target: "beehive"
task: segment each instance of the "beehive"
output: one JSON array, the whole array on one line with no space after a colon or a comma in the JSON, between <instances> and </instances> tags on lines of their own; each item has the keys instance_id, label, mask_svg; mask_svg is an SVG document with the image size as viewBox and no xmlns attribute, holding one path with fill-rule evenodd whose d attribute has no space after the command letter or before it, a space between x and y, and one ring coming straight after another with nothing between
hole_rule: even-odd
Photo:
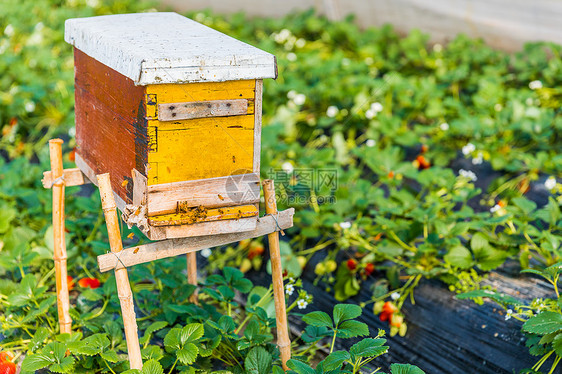
<instances>
[{"instance_id":1,"label":"beehive","mask_svg":"<svg viewBox=\"0 0 562 374\"><path fill-rule=\"evenodd\" d=\"M277 70L274 56L175 13L142 13L66 20L65 40L74 46L76 105L76 164L93 183L97 174L109 172L118 207L129 224L136 224L151 240L254 230L258 214L261 120L262 79L276 77Z\"/></svg>"}]
</instances>

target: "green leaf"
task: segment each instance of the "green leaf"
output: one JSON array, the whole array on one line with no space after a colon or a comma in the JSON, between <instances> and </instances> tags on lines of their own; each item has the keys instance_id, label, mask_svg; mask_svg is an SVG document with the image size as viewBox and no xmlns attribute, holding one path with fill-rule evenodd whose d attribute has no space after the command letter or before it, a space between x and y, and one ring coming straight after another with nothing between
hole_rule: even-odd
<instances>
[{"instance_id":1,"label":"green leaf","mask_svg":"<svg viewBox=\"0 0 562 374\"><path fill-rule=\"evenodd\" d=\"M351 358L349 353L346 351L334 351L327 356L323 361L323 369L329 371L333 370L340 369L343 363Z\"/></svg>"},{"instance_id":2,"label":"green leaf","mask_svg":"<svg viewBox=\"0 0 562 374\"><path fill-rule=\"evenodd\" d=\"M380 339L366 338L355 344L350 348L350 352L353 356L357 358L372 357L377 357L384 353L388 350L388 347L383 345L386 343L386 339Z\"/></svg>"},{"instance_id":3,"label":"green leaf","mask_svg":"<svg viewBox=\"0 0 562 374\"><path fill-rule=\"evenodd\" d=\"M311 343L319 340L324 337L328 336L328 330L325 326L321 326L321 327L309 325L305 328L304 332L301 337L306 343Z\"/></svg>"},{"instance_id":4,"label":"green leaf","mask_svg":"<svg viewBox=\"0 0 562 374\"><path fill-rule=\"evenodd\" d=\"M235 289L244 294L249 292L253 289L253 284L250 280L245 278L235 280L232 284L232 285Z\"/></svg>"},{"instance_id":5,"label":"green leaf","mask_svg":"<svg viewBox=\"0 0 562 374\"><path fill-rule=\"evenodd\" d=\"M508 252L495 249L490 246L487 246L473 250L478 265L482 270L487 271L492 270L503 264L508 256Z\"/></svg>"},{"instance_id":6,"label":"green leaf","mask_svg":"<svg viewBox=\"0 0 562 374\"><path fill-rule=\"evenodd\" d=\"M77 354L81 354L89 356L95 355L106 349L110 344L110 342L106 334L94 334L85 339L81 341L69 344L68 348L72 353Z\"/></svg>"},{"instance_id":7,"label":"green leaf","mask_svg":"<svg viewBox=\"0 0 562 374\"><path fill-rule=\"evenodd\" d=\"M244 363L245 367L247 373L254 374L270 374L272 367L272 355L268 352L262 347L253 347L249 352L246 358Z\"/></svg>"},{"instance_id":8,"label":"green leaf","mask_svg":"<svg viewBox=\"0 0 562 374\"><path fill-rule=\"evenodd\" d=\"M358 305L352 304L337 304L334 308L333 312L334 318L334 322L337 327L341 322L359 317L362 313L362 309Z\"/></svg>"},{"instance_id":9,"label":"green leaf","mask_svg":"<svg viewBox=\"0 0 562 374\"><path fill-rule=\"evenodd\" d=\"M195 344L191 343L188 343L176 352L177 356L181 362L185 365L192 364L196 359L199 352L198 348Z\"/></svg>"},{"instance_id":10,"label":"green leaf","mask_svg":"<svg viewBox=\"0 0 562 374\"><path fill-rule=\"evenodd\" d=\"M203 336L204 332L204 329L202 324L198 323L191 323L193 324L189 324L182 328L181 336L181 340L182 344L193 342L199 339Z\"/></svg>"},{"instance_id":11,"label":"green leaf","mask_svg":"<svg viewBox=\"0 0 562 374\"><path fill-rule=\"evenodd\" d=\"M154 332L160 330L168 325L168 322L164 321L157 321L148 326L146 330L145 331L144 336L140 339L139 340L140 344L144 344L149 341L151 337Z\"/></svg>"},{"instance_id":12,"label":"green leaf","mask_svg":"<svg viewBox=\"0 0 562 374\"><path fill-rule=\"evenodd\" d=\"M450 250L444 257L445 261L454 266L459 268L464 269L470 268L473 264L473 260L471 252L468 249L461 245L457 245Z\"/></svg>"},{"instance_id":13,"label":"green leaf","mask_svg":"<svg viewBox=\"0 0 562 374\"><path fill-rule=\"evenodd\" d=\"M365 323L353 320L349 320L341 323L337 330L337 336L343 338L351 338L361 336L369 336L369 331L368 327Z\"/></svg>"},{"instance_id":14,"label":"green leaf","mask_svg":"<svg viewBox=\"0 0 562 374\"><path fill-rule=\"evenodd\" d=\"M56 373L73 373L74 364L75 360L73 356L69 356L67 357L63 357L60 361L49 366L49 370Z\"/></svg>"},{"instance_id":15,"label":"green leaf","mask_svg":"<svg viewBox=\"0 0 562 374\"><path fill-rule=\"evenodd\" d=\"M425 372L420 369L416 366L407 364L393 364L390 366L391 372L393 374L425 374Z\"/></svg>"},{"instance_id":16,"label":"green leaf","mask_svg":"<svg viewBox=\"0 0 562 374\"><path fill-rule=\"evenodd\" d=\"M156 361L152 359L153 360L149 360L143 364L142 373L143 374L163 374L163 369L159 362Z\"/></svg>"},{"instance_id":17,"label":"green leaf","mask_svg":"<svg viewBox=\"0 0 562 374\"><path fill-rule=\"evenodd\" d=\"M532 317L523 324L522 330L531 333L539 335L543 335L555 332L562 330L562 314L550 311L546 311Z\"/></svg>"},{"instance_id":18,"label":"green leaf","mask_svg":"<svg viewBox=\"0 0 562 374\"><path fill-rule=\"evenodd\" d=\"M529 215L536 210L537 205L536 204L536 203L523 197L516 197L512 199L511 200L511 204L512 203L516 206L522 210L525 215Z\"/></svg>"},{"instance_id":19,"label":"green leaf","mask_svg":"<svg viewBox=\"0 0 562 374\"><path fill-rule=\"evenodd\" d=\"M112 363L116 363L123 360L121 360L121 359L114 350L108 350L103 352L102 353L101 351L100 356L107 361Z\"/></svg>"},{"instance_id":20,"label":"green leaf","mask_svg":"<svg viewBox=\"0 0 562 374\"><path fill-rule=\"evenodd\" d=\"M44 368L48 366L53 362L52 358L44 354L33 354L35 355L30 355L25 358L22 364L22 371L27 372L34 372L37 370Z\"/></svg>"},{"instance_id":21,"label":"green leaf","mask_svg":"<svg viewBox=\"0 0 562 374\"><path fill-rule=\"evenodd\" d=\"M34 335L31 339L29 344L28 345L28 349L34 352L38 349L39 349L41 345L47 338L50 334L49 330L45 327L41 327L36 330L36 331Z\"/></svg>"},{"instance_id":22,"label":"green leaf","mask_svg":"<svg viewBox=\"0 0 562 374\"><path fill-rule=\"evenodd\" d=\"M456 297L461 300L467 299L482 298L489 298L504 306L513 305L522 305L522 301L507 294L501 293L495 291L487 290L474 290L470 291L457 295Z\"/></svg>"},{"instance_id":23,"label":"green leaf","mask_svg":"<svg viewBox=\"0 0 562 374\"><path fill-rule=\"evenodd\" d=\"M319 311L315 311L307 314L303 316L302 320L309 325L320 327L324 327L333 328L333 324L332 320L328 314L324 312Z\"/></svg>"},{"instance_id":24,"label":"green leaf","mask_svg":"<svg viewBox=\"0 0 562 374\"><path fill-rule=\"evenodd\" d=\"M148 360L153 359L158 360L163 357L163 353L161 348L158 346L154 345L150 345L141 350L143 360Z\"/></svg>"},{"instance_id":25,"label":"green leaf","mask_svg":"<svg viewBox=\"0 0 562 374\"><path fill-rule=\"evenodd\" d=\"M489 244L488 238L483 234L479 232L478 232L473 235L473 236L470 243L472 251L477 251L483 248L488 246Z\"/></svg>"},{"instance_id":26,"label":"green leaf","mask_svg":"<svg viewBox=\"0 0 562 374\"><path fill-rule=\"evenodd\" d=\"M554 348L555 352L558 356L562 357L562 334L557 334L559 335L556 335L552 342L552 347Z\"/></svg>"},{"instance_id":27,"label":"green leaf","mask_svg":"<svg viewBox=\"0 0 562 374\"><path fill-rule=\"evenodd\" d=\"M287 366L292 370L298 374L316 374L316 371L311 367L305 363L301 361L295 359L291 359L287 361Z\"/></svg>"},{"instance_id":28,"label":"green leaf","mask_svg":"<svg viewBox=\"0 0 562 374\"><path fill-rule=\"evenodd\" d=\"M173 328L168 332L164 338L164 345L166 349L166 351L170 352L181 348L180 340L181 328Z\"/></svg>"}]
</instances>

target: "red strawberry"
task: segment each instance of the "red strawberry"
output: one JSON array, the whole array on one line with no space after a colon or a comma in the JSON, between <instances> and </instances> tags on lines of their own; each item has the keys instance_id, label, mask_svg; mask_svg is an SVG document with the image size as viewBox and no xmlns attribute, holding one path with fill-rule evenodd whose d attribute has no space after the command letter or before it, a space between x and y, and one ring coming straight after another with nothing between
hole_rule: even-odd
<instances>
[{"instance_id":1,"label":"red strawberry","mask_svg":"<svg viewBox=\"0 0 562 374\"><path fill-rule=\"evenodd\" d=\"M81 287L94 289L99 288L101 284L99 280L96 278L81 278L78 283Z\"/></svg>"},{"instance_id":2,"label":"red strawberry","mask_svg":"<svg viewBox=\"0 0 562 374\"><path fill-rule=\"evenodd\" d=\"M10 361L13 359L13 355L9 352L1 352L0 355L0 374L15 374L16 372L16 364Z\"/></svg>"},{"instance_id":3,"label":"red strawberry","mask_svg":"<svg viewBox=\"0 0 562 374\"><path fill-rule=\"evenodd\" d=\"M260 256L264 253L264 249L263 245L259 244L260 245L252 245L249 250L247 258L251 260L256 256Z\"/></svg>"},{"instance_id":4,"label":"red strawberry","mask_svg":"<svg viewBox=\"0 0 562 374\"><path fill-rule=\"evenodd\" d=\"M371 263L367 263L365 267L365 273L368 277L370 275L374 272L375 268L374 264Z\"/></svg>"},{"instance_id":5,"label":"red strawberry","mask_svg":"<svg viewBox=\"0 0 562 374\"><path fill-rule=\"evenodd\" d=\"M75 284L73 277L69 275L67 275L67 282L68 290L70 291L74 288Z\"/></svg>"},{"instance_id":6,"label":"red strawberry","mask_svg":"<svg viewBox=\"0 0 562 374\"><path fill-rule=\"evenodd\" d=\"M354 259L349 259L346 264L349 270L352 271L356 269L357 265L357 261Z\"/></svg>"}]
</instances>

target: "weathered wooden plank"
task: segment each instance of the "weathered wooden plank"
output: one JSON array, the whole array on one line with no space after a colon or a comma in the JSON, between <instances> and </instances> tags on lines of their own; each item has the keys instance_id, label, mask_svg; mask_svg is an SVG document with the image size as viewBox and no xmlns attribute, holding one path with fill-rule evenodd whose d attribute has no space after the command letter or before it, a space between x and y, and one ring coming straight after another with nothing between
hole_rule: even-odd
<instances>
[{"instance_id":1,"label":"weathered wooden plank","mask_svg":"<svg viewBox=\"0 0 562 374\"><path fill-rule=\"evenodd\" d=\"M147 93L155 96L157 104L184 102L219 100L244 99L254 100L255 80L239 80L237 81L228 81L216 83L212 82L203 82L183 84L159 84L147 86Z\"/></svg>"},{"instance_id":2,"label":"weathered wooden plank","mask_svg":"<svg viewBox=\"0 0 562 374\"><path fill-rule=\"evenodd\" d=\"M208 209L204 207L191 208L185 212L155 216L148 219L148 223L153 227L193 224L201 222L207 222L229 220L258 216L259 210L253 205L242 205L244 206L226 207Z\"/></svg>"},{"instance_id":3,"label":"weathered wooden plank","mask_svg":"<svg viewBox=\"0 0 562 374\"><path fill-rule=\"evenodd\" d=\"M248 110L248 99L234 99L232 100L217 100L209 101L187 102L183 102L164 104L158 104L158 121L169 121L212 117L233 116L250 114Z\"/></svg>"},{"instance_id":4,"label":"weathered wooden plank","mask_svg":"<svg viewBox=\"0 0 562 374\"><path fill-rule=\"evenodd\" d=\"M91 183L88 178L84 175L80 169L76 168L70 169L64 169L63 174L65 185L66 187L75 186ZM48 189L52 188L53 180L51 171L46 171L43 173L43 177L42 181L43 187Z\"/></svg>"},{"instance_id":5,"label":"weathered wooden plank","mask_svg":"<svg viewBox=\"0 0 562 374\"><path fill-rule=\"evenodd\" d=\"M160 240L177 238L203 236L252 231L257 227L258 216L253 217L243 218L233 220L216 221L206 222L202 222L191 224L168 226L161 226L157 227L151 226L147 236L151 240Z\"/></svg>"},{"instance_id":6,"label":"weathered wooden plank","mask_svg":"<svg viewBox=\"0 0 562 374\"><path fill-rule=\"evenodd\" d=\"M201 119L164 122L152 120L148 121L151 136L150 143L157 145L150 149L148 156L149 168L147 177L149 185L219 177L252 172L253 168L254 128L254 115L244 116L200 118Z\"/></svg>"},{"instance_id":7,"label":"weathered wooden plank","mask_svg":"<svg viewBox=\"0 0 562 374\"><path fill-rule=\"evenodd\" d=\"M185 208L201 206L208 208L216 208L228 206L252 204L259 202L260 192L259 179L259 175L254 173L215 178L153 185L148 187L148 216L170 213L175 213L179 204Z\"/></svg>"},{"instance_id":8,"label":"weathered wooden plank","mask_svg":"<svg viewBox=\"0 0 562 374\"><path fill-rule=\"evenodd\" d=\"M133 205L139 206L141 205L145 205L147 200L147 178L141 173L138 170L134 169L132 170L133 190L133 196L132 201Z\"/></svg>"},{"instance_id":9,"label":"weathered wooden plank","mask_svg":"<svg viewBox=\"0 0 562 374\"><path fill-rule=\"evenodd\" d=\"M145 88L135 86L132 80L122 75L99 62L75 48L76 106L76 137L77 147L76 154L81 156L93 170L95 180L95 175L109 172L111 176L112 188L119 197L128 203L132 203L132 189L131 170L135 168L142 172L147 162L147 141L145 111Z\"/></svg>"},{"instance_id":10,"label":"weathered wooden plank","mask_svg":"<svg viewBox=\"0 0 562 374\"><path fill-rule=\"evenodd\" d=\"M133 247L125 249L120 253L119 258L111 253L98 256L98 264L101 272L105 272L110 270L124 267L128 267L160 259L172 257L204 249L228 244L240 241L245 239L263 236L278 230L277 223L273 216L266 216L259 219L257 226L253 231L237 233L233 233L176 239L167 240ZM293 221L294 209L291 208L280 212L276 218L280 228L285 229L292 227Z\"/></svg>"},{"instance_id":11,"label":"weathered wooden plank","mask_svg":"<svg viewBox=\"0 0 562 374\"><path fill-rule=\"evenodd\" d=\"M255 98L254 121L254 138L253 171L259 175L260 171L261 149L261 138L262 116L262 103L263 85L263 81L258 79L255 83Z\"/></svg>"}]
</instances>

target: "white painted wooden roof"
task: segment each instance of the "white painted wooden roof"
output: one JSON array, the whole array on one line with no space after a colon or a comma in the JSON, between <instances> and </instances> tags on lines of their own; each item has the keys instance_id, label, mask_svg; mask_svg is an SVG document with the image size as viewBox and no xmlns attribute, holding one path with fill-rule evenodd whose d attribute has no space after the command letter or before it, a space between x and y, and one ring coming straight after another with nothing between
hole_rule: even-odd
<instances>
[{"instance_id":1,"label":"white painted wooden roof","mask_svg":"<svg viewBox=\"0 0 562 374\"><path fill-rule=\"evenodd\" d=\"M175 13L162 12L115 15L70 19L65 22L65 40L83 52L131 79L138 85L199 82L216 82L233 80L275 78L277 74L275 56Z\"/></svg>"}]
</instances>

